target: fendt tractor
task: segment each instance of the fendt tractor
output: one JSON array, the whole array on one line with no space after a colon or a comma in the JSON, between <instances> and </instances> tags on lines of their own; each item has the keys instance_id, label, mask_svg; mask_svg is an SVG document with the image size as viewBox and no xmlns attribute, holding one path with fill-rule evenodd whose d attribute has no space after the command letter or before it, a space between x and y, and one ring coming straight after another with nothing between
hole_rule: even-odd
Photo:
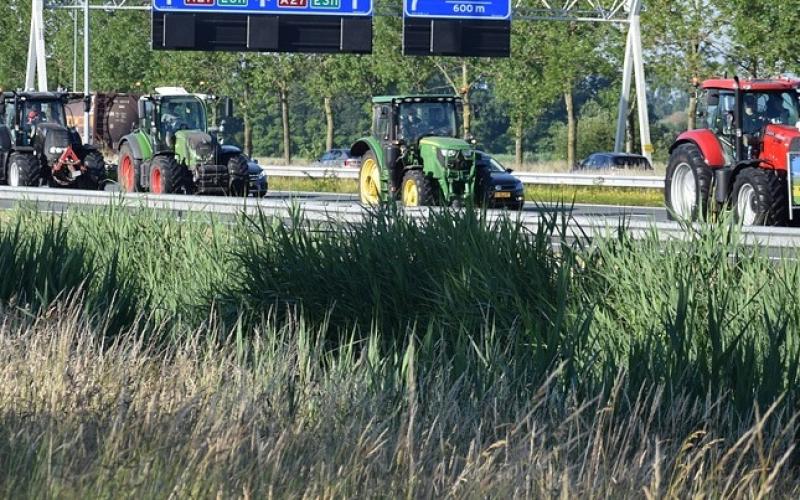
<instances>
[{"instance_id":1,"label":"fendt tractor","mask_svg":"<svg viewBox=\"0 0 800 500\"><path fill-rule=\"evenodd\" d=\"M94 147L83 143L76 129L66 126L65 103L76 96L66 93L22 92L3 92L2 121L0 128L0 175L9 186L38 186L43 184L55 187L66 187L88 189L102 188L106 177L105 163L102 154Z\"/></svg>"},{"instance_id":2,"label":"fendt tractor","mask_svg":"<svg viewBox=\"0 0 800 500\"><path fill-rule=\"evenodd\" d=\"M800 80L786 79L741 81L735 78L704 81L699 88L697 118L700 128L682 133L671 147L665 182L665 201L672 214L682 219L697 220L731 207L735 219L745 225L782 225L800 216L796 211L800 206L800 145L799 98Z\"/></svg>"},{"instance_id":3,"label":"fendt tractor","mask_svg":"<svg viewBox=\"0 0 800 500\"><path fill-rule=\"evenodd\" d=\"M460 139L462 106L460 98L452 96L376 96L373 100L373 119L371 136L360 139L351 148L351 155L361 158L359 186L361 203L372 205L398 199L406 206L440 205L463 205L475 197L476 161L474 140Z\"/></svg>"},{"instance_id":4,"label":"fendt tractor","mask_svg":"<svg viewBox=\"0 0 800 500\"><path fill-rule=\"evenodd\" d=\"M209 127L206 104L215 105L219 101L216 97L200 94L191 94L181 88L156 88L156 93L140 97L138 103L139 125L134 131L120 139L118 177L122 189L128 192L149 191L156 194L169 193L194 193L246 195L248 188L248 159L238 147L221 144L217 137L220 128ZM223 98L223 120L233 114L231 99Z\"/></svg>"}]
</instances>

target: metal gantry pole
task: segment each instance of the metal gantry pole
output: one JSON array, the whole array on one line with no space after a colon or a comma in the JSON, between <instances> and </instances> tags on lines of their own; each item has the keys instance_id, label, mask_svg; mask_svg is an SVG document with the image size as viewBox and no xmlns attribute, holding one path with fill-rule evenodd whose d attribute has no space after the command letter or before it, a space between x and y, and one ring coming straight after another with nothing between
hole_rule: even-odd
<instances>
[{"instance_id":1,"label":"metal gantry pole","mask_svg":"<svg viewBox=\"0 0 800 500\"><path fill-rule=\"evenodd\" d=\"M35 82L38 82L38 91L47 91L46 55L44 39L43 4L43 0L32 0L31 5L31 30L29 40L29 44L25 85L26 90L33 90Z\"/></svg>"},{"instance_id":2,"label":"metal gantry pole","mask_svg":"<svg viewBox=\"0 0 800 500\"><path fill-rule=\"evenodd\" d=\"M652 161L653 146L650 139L649 116L647 105L646 85L641 40L640 20L641 0L631 0L629 7L628 32L626 42L625 58L623 68L623 78L618 111L618 119L615 140L615 152L621 152L623 148L627 126L627 116L630 104L630 93L631 79L635 74L636 97L642 154Z\"/></svg>"},{"instance_id":3,"label":"metal gantry pole","mask_svg":"<svg viewBox=\"0 0 800 500\"><path fill-rule=\"evenodd\" d=\"M84 51L83 55L84 85L84 134L83 139L86 144L91 144L92 140L89 121L89 113L91 101L90 86L89 65L90 32L89 9L89 0L84 0Z\"/></svg>"}]
</instances>

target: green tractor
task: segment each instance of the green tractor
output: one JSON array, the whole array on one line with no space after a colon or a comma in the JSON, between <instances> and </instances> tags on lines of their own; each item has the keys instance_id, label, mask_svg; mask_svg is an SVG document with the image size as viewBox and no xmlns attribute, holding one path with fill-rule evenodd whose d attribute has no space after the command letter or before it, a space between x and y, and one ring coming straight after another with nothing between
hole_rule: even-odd
<instances>
[{"instance_id":1,"label":"green tractor","mask_svg":"<svg viewBox=\"0 0 800 500\"><path fill-rule=\"evenodd\" d=\"M120 139L118 177L122 190L129 192L149 191L156 194L169 193L186 193L246 195L248 186L248 159L238 147L221 144L217 137L222 127L207 127L207 105L217 105L218 98L201 94L189 94L183 88L156 88L156 93L143 96L138 101L139 126L132 133ZM223 121L233 114L231 99L223 98Z\"/></svg>"},{"instance_id":2,"label":"green tractor","mask_svg":"<svg viewBox=\"0 0 800 500\"><path fill-rule=\"evenodd\" d=\"M359 182L360 199L363 204L372 205L398 199L406 206L446 205L461 206L475 199L476 165L475 141L460 138L462 106L460 98L448 95L418 95L414 96L386 96L373 98L373 119L371 136L360 139L351 148L351 155L361 158Z\"/></svg>"}]
</instances>

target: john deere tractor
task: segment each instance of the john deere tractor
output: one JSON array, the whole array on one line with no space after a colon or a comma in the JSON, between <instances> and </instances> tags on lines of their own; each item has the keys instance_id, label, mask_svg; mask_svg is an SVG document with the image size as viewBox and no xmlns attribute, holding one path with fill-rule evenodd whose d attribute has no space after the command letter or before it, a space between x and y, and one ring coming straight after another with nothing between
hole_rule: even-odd
<instances>
[{"instance_id":1,"label":"john deere tractor","mask_svg":"<svg viewBox=\"0 0 800 500\"><path fill-rule=\"evenodd\" d=\"M155 193L197 193L246 195L248 183L248 159L238 147L221 144L216 135L220 128L208 127L207 104L216 105L219 99L207 95L191 94L180 88L156 88L156 93L143 96L138 100L139 127L120 140L118 177L121 187L127 192L148 191ZM231 116L233 111L231 99L223 98L223 119Z\"/></svg>"},{"instance_id":2,"label":"john deere tractor","mask_svg":"<svg viewBox=\"0 0 800 500\"><path fill-rule=\"evenodd\" d=\"M351 155L361 158L359 186L361 203L370 205L400 199L405 206L448 205L460 206L475 198L476 158L473 140L468 141L460 138L460 118L462 107L460 98L448 95L377 96L373 100L373 123L371 136L360 139L351 148Z\"/></svg>"},{"instance_id":3,"label":"john deere tractor","mask_svg":"<svg viewBox=\"0 0 800 500\"><path fill-rule=\"evenodd\" d=\"M56 187L95 189L101 188L106 178L105 165L102 154L92 146L83 144L77 130L66 126L65 103L76 96L66 93L28 92L3 92L3 105L0 111L2 118L0 125L0 175L9 186L37 186L44 184Z\"/></svg>"}]
</instances>

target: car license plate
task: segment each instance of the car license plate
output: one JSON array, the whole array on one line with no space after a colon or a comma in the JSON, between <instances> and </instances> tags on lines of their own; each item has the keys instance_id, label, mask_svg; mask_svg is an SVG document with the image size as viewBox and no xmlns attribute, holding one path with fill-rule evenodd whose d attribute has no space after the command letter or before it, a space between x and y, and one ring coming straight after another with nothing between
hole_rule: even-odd
<instances>
[{"instance_id":1,"label":"car license plate","mask_svg":"<svg viewBox=\"0 0 800 500\"><path fill-rule=\"evenodd\" d=\"M505 199L507 198L511 198L511 192L503 191L499 191L501 192L495 192L494 197L495 198L501 198Z\"/></svg>"}]
</instances>

